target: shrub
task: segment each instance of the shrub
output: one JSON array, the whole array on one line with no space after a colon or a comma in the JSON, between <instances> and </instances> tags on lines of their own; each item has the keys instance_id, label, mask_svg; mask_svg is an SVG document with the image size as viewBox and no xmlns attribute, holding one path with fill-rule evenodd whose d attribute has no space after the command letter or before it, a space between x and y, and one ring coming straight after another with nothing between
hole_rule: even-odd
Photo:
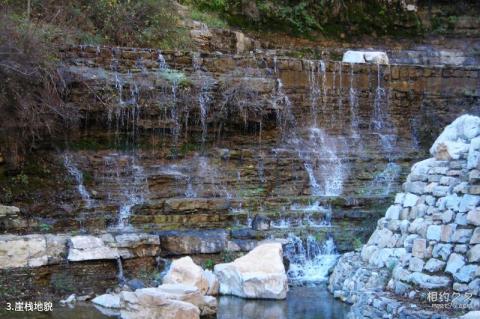
<instances>
[{"instance_id":1,"label":"shrub","mask_svg":"<svg viewBox=\"0 0 480 319\"><path fill-rule=\"evenodd\" d=\"M51 48L52 35L51 30L40 28L20 17L13 17L2 15L0 19L0 78L0 115L0 152L4 154L6 162L10 169L17 169L23 161L26 152L37 145L45 136L52 133L62 126L76 119L78 114L64 104L62 98L64 87L61 75L57 67L56 56Z\"/></svg>"}]
</instances>

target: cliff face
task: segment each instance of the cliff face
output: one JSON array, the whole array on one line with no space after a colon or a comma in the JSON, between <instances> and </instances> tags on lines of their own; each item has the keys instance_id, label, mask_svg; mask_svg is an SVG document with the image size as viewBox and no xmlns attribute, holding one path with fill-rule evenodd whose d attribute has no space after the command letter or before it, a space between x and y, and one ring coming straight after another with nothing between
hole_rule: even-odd
<instances>
[{"instance_id":1,"label":"cliff face","mask_svg":"<svg viewBox=\"0 0 480 319\"><path fill-rule=\"evenodd\" d=\"M385 216L379 220L377 228L361 251L361 259L353 254L341 260L330 280L330 289L339 297L352 303L359 302L356 307L358 316L366 315L372 309L384 307L387 303L368 303L363 295L366 290L375 291L387 290L387 297L398 298L407 297L434 311L450 309L480 309L480 281L479 277L480 225L479 161L480 151L480 117L464 115L448 125L429 150L433 157L415 164L403 185L403 192L396 194L394 204L387 209ZM345 272L353 262L361 266L365 279L358 290L348 288ZM402 311L396 305L394 313L398 314ZM444 299L438 299L438 294L443 294Z\"/></svg>"}]
</instances>

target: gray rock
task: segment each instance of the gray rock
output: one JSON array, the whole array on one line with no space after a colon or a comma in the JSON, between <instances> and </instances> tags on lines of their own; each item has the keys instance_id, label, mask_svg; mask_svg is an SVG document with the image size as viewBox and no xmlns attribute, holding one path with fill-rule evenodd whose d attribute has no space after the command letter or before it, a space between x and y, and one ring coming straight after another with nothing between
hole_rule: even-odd
<instances>
[{"instance_id":1,"label":"gray rock","mask_svg":"<svg viewBox=\"0 0 480 319\"><path fill-rule=\"evenodd\" d=\"M409 276L408 281L419 286L421 288L426 289L430 289L443 288L448 287L450 283L450 279L448 277L442 276L433 276L418 272L414 272L416 273L413 273Z\"/></svg>"},{"instance_id":2,"label":"gray rock","mask_svg":"<svg viewBox=\"0 0 480 319\"><path fill-rule=\"evenodd\" d=\"M450 255L452 251L452 247L454 247L450 244L436 244L433 249L432 254L432 256L436 258L440 258L445 261L447 260Z\"/></svg>"},{"instance_id":3,"label":"gray rock","mask_svg":"<svg viewBox=\"0 0 480 319\"><path fill-rule=\"evenodd\" d=\"M454 233L452 237L452 241L458 243L467 243L469 242L472 235L473 230L471 229L457 229Z\"/></svg>"},{"instance_id":4,"label":"gray rock","mask_svg":"<svg viewBox=\"0 0 480 319\"><path fill-rule=\"evenodd\" d=\"M446 263L438 259L432 258L430 258L425 265L424 268L426 270L429 272L436 272L442 270L445 266Z\"/></svg>"},{"instance_id":5,"label":"gray rock","mask_svg":"<svg viewBox=\"0 0 480 319\"><path fill-rule=\"evenodd\" d=\"M464 292L468 290L468 286L465 284L460 283L456 282L454 282L452 287L454 291L460 292Z\"/></svg>"},{"instance_id":6,"label":"gray rock","mask_svg":"<svg viewBox=\"0 0 480 319\"><path fill-rule=\"evenodd\" d=\"M400 206L403 202L405 197L405 194L403 193L397 193L395 197L394 204L400 204Z\"/></svg>"},{"instance_id":7,"label":"gray rock","mask_svg":"<svg viewBox=\"0 0 480 319\"><path fill-rule=\"evenodd\" d=\"M456 224L464 226L467 225L467 214L463 213L457 213L456 215L455 222Z\"/></svg>"},{"instance_id":8,"label":"gray rock","mask_svg":"<svg viewBox=\"0 0 480 319\"><path fill-rule=\"evenodd\" d=\"M467 257L469 262L479 262L480 260L480 244L476 244L478 245L474 245L467 253Z\"/></svg>"},{"instance_id":9,"label":"gray rock","mask_svg":"<svg viewBox=\"0 0 480 319\"><path fill-rule=\"evenodd\" d=\"M400 215L400 210L401 212L402 208L400 205L391 205L387 210L385 216L385 218L389 219L398 220Z\"/></svg>"},{"instance_id":10,"label":"gray rock","mask_svg":"<svg viewBox=\"0 0 480 319\"><path fill-rule=\"evenodd\" d=\"M466 265L462 267L459 270L453 274L454 279L461 282L466 283L470 282L475 276L478 266L476 265Z\"/></svg>"},{"instance_id":11,"label":"gray rock","mask_svg":"<svg viewBox=\"0 0 480 319\"><path fill-rule=\"evenodd\" d=\"M460 202L459 208L459 212L467 212L476 208L476 207L480 202L480 196L476 195L464 194Z\"/></svg>"},{"instance_id":12,"label":"gray rock","mask_svg":"<svg viewBox=\"0 0 480 319\"><path fill-rule=\"evenodd\" d=\"M461 268L465 265L465 258L461 255L456 253L452 253L449 258L445 269L445 272L452 274L454 274Z\"/></svg>"},{"instance_id":13,"label":"gray rock","mask_svg":"<svg viewBox=\"0 0 480 319\"><path fill-rule=\"evenodd\" d=\"M454 251L457 253L461 254L465 254L468 250L468 246L465 244L458 244L456 245L455 246Z\"/></svg>"},{"instance_id":14,"label":"gray rock","mask_svg":"<svg viewBox=\"0 0 480 319\"><path fill-rule=\"evenodd\" d=\"M458 211L461 198L456 194L451 194L447 196L446 197L446 208L450 209L454 211Z\"/></svg>"},{"instance_id":15,"label":"gray rock","mask_svg":"<svg viewBox=\"0 0 480 319\"><path fill-rule=\"evenodd\" d=\"M450 242L452 241L452 237L456 229L457 225L455 224L450 224L446 225L442 225L441 228L441 234L440 238L442 242Z\"/></svg>"},{"instance_id":16,"label":"gray rock","mask_svg":"<svg viewBox=\"0 0 480 319\"><path fill-rule=\"evenodd\" d=\"M413 272L421 272L423 269L425 263L424 263L423 259L421 259L417 257L414 257L410 259L409 270Z\"/></svg>"},{"instance_id":17,"label":"gray rock","mask_svg":"<svg viewBox=\"0 0 480 319\"><path fill-rule=\"evenodd\" d=\"M418 181L414 182L408 182L404 183L404 190L407 192L420 195L424 193L424 188L428 185L424 182Z\"/></svg>"},{"instance_id":18,"label":"gray rock","mask_svg":"<svg viewBox=\"0 0 480 319\"><path fill-rule=\"evenodd\" d=\"M439 241L441 236L441 226L439 225L430 225L427 230L427 234L426 237L428 240L432 240Z\"/></svg>"},{"instance_id":19,"label":"gray rock","mask_svg":"<svg viewBox=\"0 0 480 319\"><path fill-rule=\"evenodd\" d=\"M476 278L468 284L468 288L472 294L473 293L476 296L480 296L480 278Z\"/></svg>"},{"instance_id":20,"label":"gray rock","mask_svg":"<svg viewBox=\"0 0 480 319\"><path fill-rule=\"evenodd\" d=\"M426 240L421 238L418 238L413 240L412 251L412 255L419 258L424 258L426 253Z\"/></svg>"},{"instance_id":21,"label":"gray rock","mask_svg":"<svg viewBox=\"0 0 480 319\"><path fill-rule=\"evenodd\" d=\"M478 226L480 226L480 211L479 207L468 212L467 216L466 218L468 223Z\"/></svg>"},{"instance_id":22,"label":"gray rock","mask_svg":"<svg viewBox=\"0 0 480 319\"><path fill-rule=\"evenodd\" d=\"M470 244L479 244L480 242L480 227L478 227L474 229L472 236L470 240Z\"/></svg>"},{"instance_id":23,"label":"gray rock","mask_svg":"<svg viewBox=\"0 0 480 319\"><path fill-rule=\"evenodd\" d=\"M437 197L442 197L447 196L450 190L450 187L448 186L442 186L438 185L433 188L432 194Z\"/></svg>"},{"instance_id":24,"label":"gray rock","mask_svg":"<svg viewBox=\"0 0 480 319\"><path fill-rule=\"evenodd\" d=\"M405 198L403 204L404 207L412 207L416 205L419 198L418 196L411 193L407 193L405 196Z\"/></svg>"}]
</instances>

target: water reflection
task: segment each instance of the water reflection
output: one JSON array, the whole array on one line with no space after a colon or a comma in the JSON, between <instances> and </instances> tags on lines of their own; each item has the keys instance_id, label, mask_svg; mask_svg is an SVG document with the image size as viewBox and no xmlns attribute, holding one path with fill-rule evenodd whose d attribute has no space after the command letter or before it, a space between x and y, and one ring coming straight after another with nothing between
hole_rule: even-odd
<instances>
[{"instance_id":1,"label":"water reflection","mask_svg":"<svg viewBox=\"0 0 480 319\"><path fill-rule=\"evenodd\" d=\"M349 310L349 306L335 299L327 290L324 284L320 286L304 287L291 287L286 300L281 301L271 300L253 300L243 299L231 296L223 296L219 298L217 319L256 319L260 318L269 319L341 319L345 318Z\"/></svg>"},{"instance_id":2,"label":"water reflection","mask_svg":"<svg viewBox=\"0 0 480 319\"><path fill-rule=\"evenodd\" d=\"M219 297L217 318L220 319L336 319L341 319L345 318L349 310L349 306L333 298L324 285L308 287L291 287L286 300L251 300L228 296ZM99 319L118 318L115 312L107 313L102 313L91 304L78 303L74 308L64 307L54 308L53 312L46 313L34 312L4 312L0 311L0 319Z\"/></svg>"}]
</instances>

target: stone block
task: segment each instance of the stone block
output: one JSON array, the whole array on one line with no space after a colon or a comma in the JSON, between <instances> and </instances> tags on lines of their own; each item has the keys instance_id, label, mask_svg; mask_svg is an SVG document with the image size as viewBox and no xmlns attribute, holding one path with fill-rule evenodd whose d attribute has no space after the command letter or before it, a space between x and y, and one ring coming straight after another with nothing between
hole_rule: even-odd
<instances>
[{"instance_id":1,"label":"stone block","mask_svg":"<svg viewBox=\"0 0 480 319\"><path fill-rule=\"evenodd\" d=\"M462 198L460 202L459 208L459 212L467 212L476 208L480 202L480 196L475 195L465 194Z\"/></svg>"},{"instance_id":2,"label":"stone block","mask_svg":"<svg viewBox=\"0 0 480 319\"><path fill-rule=\"evenodd\" d=\"M432 240L439 241L441 237L441 226L439 225L430 225L427 230L427 233L426 237L428 240Z\"/></svg>"},{"instance_id":3,"label":"stone block","mask_svg":"<svg viewBox=\"0 0 480 319\"><path fill-rule=\"evenodd\" d=\"M422 238L417 238L413 240L412 251L412 256L420 258L424 258L425 257L426 249L426 240Z\"/></svg>"},{"instance_id":4,"label":"stone block","mask_svg":"<svg viewBox=\"0 0 480 319\"><path fill-rule=\"evenodd\" d=\"M461 255L456 253L452 253L448 259L445 270L445 272L449 273L453 275L454 274L461 268L465 265L465 258Z\"/></svg>"},{"instance_id":5,"label":"stone block","mask_svg":"<svg viewBox=\"0 0 480 319\"><path fill-rule=\"evenodd\" d=\"M480 260L480 244L477 244L470 248L470 249L467 253L467 257L469 262L479 262Z\"/></svg>"},{"instance_id":6,"label":"stone block","mask_svg":"<svg viewBox=\"0 0 480 319\"><path fill-rule=\"evenodd\" d=\"M478 226L480 226L480 208L476 208L474 209L469 211L466 217L468 223Z\"/></svg>"},{"instance_id":7,"label":"stone block","mask_svg":"<svg viewBox=\"0 0 480 319\"><path fill-rule=\"evenodd\" d=\"M419 198L417 195L411 193L407 193L405 196L405 198L403 204L404 207L412 207L416 205Z\"/></svg>"},{"instance_id":8,"label":"stone block","mask_svg":"<svg viewBox=\"0 0 480 319\"><path fill-rule=\"evenodd\" d=\"M467 243L470 241L473 231L472 229L457 229L454 233L452 237L452 241L458 243Z\"/></svg>"},{"instance_id":9,"label":"stone block","mask_svg":"<svg viewBox=\"0 0 480 319\"><path fill-rule=\"evenodd\" d=\"M446 263L445 262L438 259L432 258L430 258L427 262L424 267L425 270L429 272L437 272L443 270L443 267L444 269Z\"/></svg>"},{"instance_id":10,"label":"stone block","mask_svg":"<svg viewBox=\"0 0 480 319\"><path fill-rule=\"evenodd\" d=\"M472 236L469 243L472 244L480 244L480 227L478 227L474 229Z\"/></svg>"},{"instance_id":11,"label":"stone block","mask_svg":"<svg viewBox=\"0 0 480 319\"><path fill-rule=\"evenodd\" d=\"M448 224L446 225L442 225L441 228L441 232L440 239L442 242L446 242L448 243L452 241L452 237L456 229L457 225L455 224Z\"/></svg>"}]
</instances>

